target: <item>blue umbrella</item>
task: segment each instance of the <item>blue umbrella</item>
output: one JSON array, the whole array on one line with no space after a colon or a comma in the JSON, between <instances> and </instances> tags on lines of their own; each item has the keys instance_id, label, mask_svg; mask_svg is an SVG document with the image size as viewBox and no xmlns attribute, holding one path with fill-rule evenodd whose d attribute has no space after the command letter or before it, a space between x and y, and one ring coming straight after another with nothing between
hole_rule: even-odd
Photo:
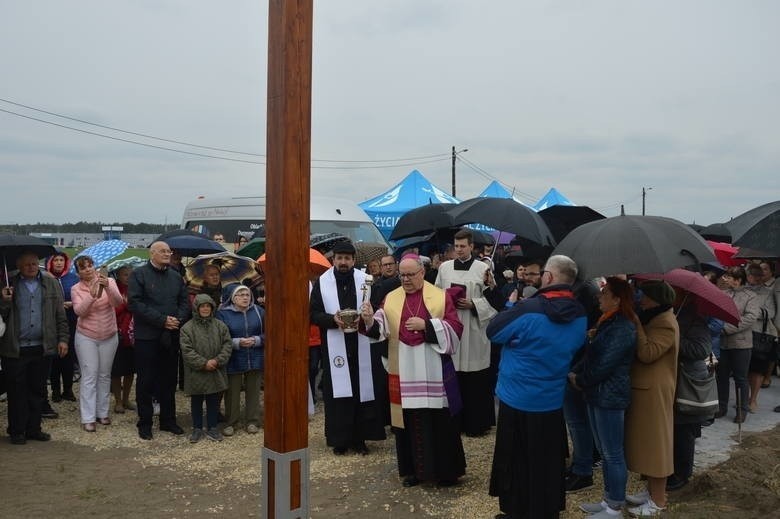
<instances>
[{"instance_id":1,"label":"blue umbrella","mask_svg":"<svg viewBox=\"0 0 780 519\"><path fill-rule=\"evenodd\" d=\"M113 258L121 254L129 247L129 243L121 240L105 240L98 243L85 249L75 256L72 269L75 271L75 259L84 256L90 256L93 260L95 267L99 267L107 264Z\"/></svg>"},{"instance_id":2,"label":"blue umbrella","mask_svg":"<svg viewBox=\"0 0 780 519\"><path fill-rule=\"evenodd\" d=\"M137 256L131 256L133 257L124 258L110 262L107 266L108 273L114 272L122 267L129 266L133 268L137 268L146 264L148 260Z\"/></svg>"}]
</instances>

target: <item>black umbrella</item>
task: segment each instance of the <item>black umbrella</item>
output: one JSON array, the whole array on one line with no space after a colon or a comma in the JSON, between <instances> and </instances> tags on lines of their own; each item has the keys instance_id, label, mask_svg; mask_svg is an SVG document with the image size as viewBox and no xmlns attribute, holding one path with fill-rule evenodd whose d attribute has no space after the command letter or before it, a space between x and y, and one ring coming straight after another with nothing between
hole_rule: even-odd
<instances>
[{"instance_id":1,"label":"black umbrella","mask_svg":"<svg viewBox=\"0 0 780 519\"><path fill-rule=\"evenodd\" d=\"M207 235L184 229L178 229L161 234L152 242L163 241L171 248L183 256L191 257L195 257L201 254L210 254L227 251L220 243L210 239Z\"/></svg>"},{"instance_id":2,"label":"black umbrella","mask_svg":"<svg viewBox=\"0 0 780 519\"><path fill-rule=\"evenodd\" d=\"M462 202L448 211L453 216L453 225L463 225L471 223L479 223L501 231L511 232L517 236L528 239L543 245L555 245L556 241L543 219L532 209L509 198L477 197Z\"/></svg>"},{"instance_id":3,"label":"black umbrella","mask_svg":"<svg viewBox=\"0 0 780 519\"><path fill-rule=\"evenodd\" d=\"M41 239L31 236L26 235L4 234L0 234L0 257L2 257L3 269L5 275L6 285L9 283L8 274L8 266L15 268L16 262L19 256L23 253L30 252L34 253L40 258L46 257L56 253L56 249L52 245Z\"/></svg>"},{"instance_id":4,"label":"black umbrella","mask_svg":"<svg viewBox=\"0 0 780 519\"><path fill-rule=\"evenodd\" d=\"M780 199L752 209L738 216L725 224L730 231L733 239L732 244L736 246L747 247L764 251L774 256L780 256Z\"/></svg>"},{"instance_id":5,"label":"black umbrella","mask_svg":"<svg viewBox=\"0 0 780 519\"><path fill-rule=\"evenodd\" d=\"M342 234L333 232L334 233L316 233L310 235L310 247L318 250L323 253L328 252L338 243L347 241L351 241L349 237Z\"/></svg>"},{"instance_id":6,"label":"black umbrella","mask_svg":"<svg viewBox=\"0 0 780 519\"><path fill-rule=\"evenodd\" d=\"M577 206L553 205L538 212L554 236L557 242L559 242L574 229L582 224L602 219L606 217L598 212L587 206Z\"/></svg>"},{"instance_id":7,"label":"black umbrella","mask_svg":"<svg viewBox=\"0 0 780 519\"><path fill-rule=\"evenodd\" d=\"M554 249L553 254L561 254L572 258L578 265L581 279L589 279L601 276L655 272L663 273L679 267L694 266L698 267L700 263L717 261L712 251L702 237L687 225L671 218L652 216L632 216L622 215L592 222L577 227Z\"/></svg>"},{"instance_id":8,"label":"black umbrella","mask_svg":"<svg viewBox=\"0 0 780 519\"><path fill-rule=\"evenodd\" d=\"M724 223L713 223L699 230L699 234L707 240L724 243L731 243L732 239L732 235L730 230Z\"/></svg>"},{"instance_id":9,"label":"black umbrella","mask_svg":"<svg viewBox=\"0 0 780 519\"><path fill-rule=\"evenodd\" d=\"M413 236L427 235L437 230L452 227L454 227L449 210L457 206L457 204L443 203L432 203L410 210L400 217L393 229L389 239L396 240Z\"/></svg>"}]
</instances>

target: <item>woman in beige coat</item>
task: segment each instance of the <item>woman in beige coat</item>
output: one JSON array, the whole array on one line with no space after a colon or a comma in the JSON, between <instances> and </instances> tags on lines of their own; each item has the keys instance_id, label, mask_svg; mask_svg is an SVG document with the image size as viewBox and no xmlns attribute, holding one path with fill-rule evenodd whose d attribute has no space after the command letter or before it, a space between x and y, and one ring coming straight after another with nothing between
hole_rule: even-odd
<instances>
[{"instance_id":1,"label":"woman in beige coat","mask_svg":"<svg viewBox=\"0 0 780 519\"><path fill-rule=\"evenodd\" d=\"M637 343L636 356L631 369L631 403L626 412L625 453L628 470L647 476L647 490L638 494L626 496L626 502L639 506L628 510L631 515L641 517L656 515L666 507L666 478L674 472L673 453L673 406L676 383L677 365L679 346L679 327L671 306L675 299L674 289L664 281L646 281L640 287L642 294L637 332Z\"/></svg>"}]
</instances>

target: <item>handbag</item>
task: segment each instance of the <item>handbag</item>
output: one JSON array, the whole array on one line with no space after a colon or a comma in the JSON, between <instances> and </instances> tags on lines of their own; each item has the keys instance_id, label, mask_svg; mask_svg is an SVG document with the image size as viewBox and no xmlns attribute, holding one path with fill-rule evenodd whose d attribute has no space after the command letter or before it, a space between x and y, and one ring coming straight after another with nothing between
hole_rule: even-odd
<instances>
[{"instance_id":1,"label":"handbag","mask_svg":"<svg viewBox=\"0 0 780 519\"><path fill-rule=\"evenodd\" d=\"M684 369L682 364L679 364L677 374L677 383L675 397L675 411L682 414L688 415L701 416L713 415L719 410L719 404L715 374L710 374L706 379L696 379L690 376Z\"/></svg>"},{"instance_id":2,"label":"handbag","mask_svg":"<svg viewBox=\"0 0 780 519\"><path fill-rule=\"evenodd\" d=\"M768 314L766 309L762 309L763 326L761 332L753 331L752 333L753 341L752 358L764 361L773 361L777 358L778 337L766 333L768 318Z\"/></svg>"}]
</instances>

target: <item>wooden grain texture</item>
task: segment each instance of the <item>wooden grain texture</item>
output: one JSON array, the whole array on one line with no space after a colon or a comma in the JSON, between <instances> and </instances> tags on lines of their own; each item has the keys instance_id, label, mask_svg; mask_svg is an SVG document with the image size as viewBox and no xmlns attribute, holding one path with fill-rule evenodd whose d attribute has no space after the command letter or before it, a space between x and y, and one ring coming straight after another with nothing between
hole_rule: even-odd
<instances>
[{"instance_id":1,"label":"wooden grain texture","mask_svg":"<svg viewBox=\"0 0 780 519\"><path fill-rule=\"evenodd\" d=\"M269 6L268 85L267 111L266 222L267 249L266 278L266 321L264 446L276 452L283 453L305 448L308 442L308 290L308 255L310 207L312 25L313 13L311 0L270 0ZM301 482L299 477L291 477L291 502L300 502Z\"/></svg>"}]
</instances>

